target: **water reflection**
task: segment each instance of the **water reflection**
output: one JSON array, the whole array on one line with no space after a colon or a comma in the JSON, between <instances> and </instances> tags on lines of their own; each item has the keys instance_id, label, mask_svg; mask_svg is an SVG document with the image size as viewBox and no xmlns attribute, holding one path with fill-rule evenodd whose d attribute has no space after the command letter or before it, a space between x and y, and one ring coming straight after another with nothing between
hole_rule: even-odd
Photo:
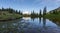
<instances>
[{"instance_id":1,"label":"water reflection","mask_svg":"<svg viewBox=\"0 0 60 33\"><path fill-rule=\"evenodd\" d=\"M34 21L35 18L30 17L32 18L30 19Z\"/></svg>"},{"instance_id":2,"label":"water reflection","mask_svg":"<svg viewBox=\"0 0 60 33\"><path fill-rule=\"evenodd\" d=\"M60 22L53 20L48 19L51 21L56 24L56 25L60 27Z\"/></svg>"},{"instance_id":3,"label":"water reflection","mask_svg":"<svg viewBox=\"0 0 60 33\"><path fill-rule=\"evenodd\" d=\"M46 18L43 17L43 26L45 29L46 23Z\"/></svg>"},{"instance_id":4,"label":"water reflection","mask_svg":"<svg viewBox=\"0 0 60 33\"><path fill-rule=\"evenodd\" d=\"M39 23L41 23L41 17L39 17Z\"/></svg>"},{"instance_id":5,"label":"water reflection","mask_svg":"<svg viewBox=\"0 0 60 33\"><path fill-rule=\"evenodd\" d=\"M16 20L12 21L2 22L0 22L0 33L60 33L60 28L56 25L58 24L54 23L51 21L45 18L32 18L28 17L24 17L21 19Z\"/></svg>"}]
</instances>

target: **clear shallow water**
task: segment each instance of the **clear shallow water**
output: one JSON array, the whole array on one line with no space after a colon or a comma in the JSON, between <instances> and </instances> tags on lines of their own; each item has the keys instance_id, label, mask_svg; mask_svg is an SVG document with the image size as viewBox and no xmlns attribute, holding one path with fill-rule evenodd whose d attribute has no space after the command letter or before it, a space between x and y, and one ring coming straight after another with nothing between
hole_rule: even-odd
<instances>
[{"instance_id":1,"label":"clear shallow water","mask_svg":"<svg viewBox=\"0 0 60 33\"><path fill-rule=\"evenodd\" d=\"M24 17L18 20L10 21L4 22L0 22L0 33L60 33L60 24L58 23L56 23L44 18L32 18L28 17Z\"/></svg>"}]
</instances>

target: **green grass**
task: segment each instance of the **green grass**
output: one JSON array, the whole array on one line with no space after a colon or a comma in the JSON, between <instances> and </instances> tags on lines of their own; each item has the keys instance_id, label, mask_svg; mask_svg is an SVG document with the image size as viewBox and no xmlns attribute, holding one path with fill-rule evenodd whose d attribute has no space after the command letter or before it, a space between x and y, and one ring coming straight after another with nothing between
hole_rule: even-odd
<instances>
[{"instance_id":1,"label":"green grass","mask_svg":"<svg viewBox=\"0 0 60 33\"><path fill-rule=\"evenodd\" d=\"M60 22L60 13L58 14L49 14L45 15L45 17L51 20L57 21Z\"/></svg>"},{"instance_id":2,"label":"green grass","mask_svg":"<svg viewBox=\"0 0 60 33\"><path fill-rule=\"evenodd\" d=\"M11 13L4 11L6 12L1 12L0 15L0 20L5 20L12 19L16 19L22 17L20 14L12 13Z\"/></svg>"}]
</instances>

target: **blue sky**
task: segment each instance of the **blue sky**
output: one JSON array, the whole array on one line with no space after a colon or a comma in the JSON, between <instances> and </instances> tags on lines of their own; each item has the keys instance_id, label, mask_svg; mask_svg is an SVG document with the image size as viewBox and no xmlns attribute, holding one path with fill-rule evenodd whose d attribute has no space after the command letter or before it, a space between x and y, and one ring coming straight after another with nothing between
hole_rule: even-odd
<instances>
[{"instance_id":1,"label":"blue sky","mask_svg":"<svg viewBox=\"0 0 60 33\"><path fill-rule=\"evenodd\" d=\"M0 8L4 7L5 8L9 8L10 7L16 10L26 11L30 11L28 12L35 10L35 12L37 12L41 9L42 9L46 6L48 11L52 10L59 7L60 5L60 0L0 0Z\"/></svg>"}]
</instances>

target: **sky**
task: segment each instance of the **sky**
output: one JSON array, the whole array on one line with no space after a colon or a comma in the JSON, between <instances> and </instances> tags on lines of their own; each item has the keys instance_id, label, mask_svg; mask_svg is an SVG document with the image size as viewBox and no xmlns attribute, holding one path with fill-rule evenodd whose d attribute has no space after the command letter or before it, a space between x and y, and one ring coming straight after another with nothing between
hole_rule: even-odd
<instances>
[{"instance_id":1,"label":"sky","mask_svg":"<svg viewBox=\"0 0 60 33\"><path fill-rule=\"evenodd\" d=\"M60 5L60 0L0 0L0 8L4 7L5 8L9 8L9 7L14 9L17 10L21 10L23 12L27 11L30 12L34 10L35 12L39 12L40 8L41 9L43 10L45 6L47 7L47 11L49 11L59 7Z\"/></svg>"}]
</instances>

